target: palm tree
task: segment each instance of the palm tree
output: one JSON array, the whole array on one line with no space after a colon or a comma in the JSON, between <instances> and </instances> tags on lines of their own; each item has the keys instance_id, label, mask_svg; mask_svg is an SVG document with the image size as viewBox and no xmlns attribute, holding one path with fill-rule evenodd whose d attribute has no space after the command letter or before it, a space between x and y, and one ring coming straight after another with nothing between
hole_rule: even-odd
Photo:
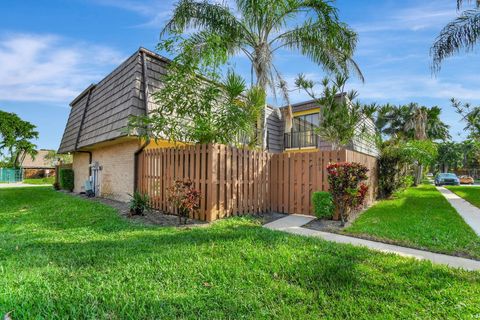
<instances>
[{"instance_id":1,"label":"palm tree","mask_svg":"<svg viewBox=\"0 0 480 320\"><path fill-rule=\"evenodd\" d=\"M403 142L410 140L422 141L427 140L440 140L444 141L451 138L448 131L449 126L442 122L440 118L441 109L435 106L431 108L420 106L416 103L411 103L407 105L397 106L392 106L388 105L378 108L377 127L381 133L388 135L395 140ZM423 171L423 166L419 161L416 166L414 183L417 185L421 182Z\"/></svg>"},{"instance_id":2,"label":"palm tree","mask_svg":"<svg viewBox=\"0 0 480 320\"><path fill-rule=\"evenodd\" d=\"M457 53L462 49L469 51L473 49L480 37L480 0L474 0L476 6L472 9L463 11L456 19L446 25L441 31L430 50L430 53L433 59L432 65L432 69L434 72L438 72L444 59L449 57ZM460 10L463 4L463 0L457 0L457 10Z\"/></svg>"},{"instance_id":3,"label":"palm tree","mask_svg":"<svg viewBox=\"0 0 480 320\"><path fill-rule=\"evenodd\" d=\"M189 37L201 48L212 35L219 36L222 44L230 56L240 53L246 56L251 63L252 84L254 72L256 80L256 84L265 90L269 87L275 95L276 87L280 87L284 96L288 100L288 91L279 71L273 63L274 55L278 50L287 49L299 52L314 62L322 66L326 71L338 74L346 74L350 70L355 71L363 81L363 77L356 63L352 58L357 42L357 34L339 19L337 11L327 0L234 0L235 8L230 8L225 4L212 3L206 0L180 0L176 6L172 17L163 30L162 34L181 34L192 28L196 32ZM297 23L298 19L304 22Z\"/></svg>"},{"instance_id":4,"label":"palm tree","mask_svg":"<svg viewBox=\"0 0 480 320\"><path fill-rule=\"evenodd\" d=\"M396 140L409 140L407 139L424 140L426 139L448 141L451 137L449 133L449 126L443 122L440 118L441 109L436 106L429 108L424 106L420 106L416 103L409 103L411 104L398 106L385 105L378 108L376 123L379 132Z\"/></svg>"}]
</instances>

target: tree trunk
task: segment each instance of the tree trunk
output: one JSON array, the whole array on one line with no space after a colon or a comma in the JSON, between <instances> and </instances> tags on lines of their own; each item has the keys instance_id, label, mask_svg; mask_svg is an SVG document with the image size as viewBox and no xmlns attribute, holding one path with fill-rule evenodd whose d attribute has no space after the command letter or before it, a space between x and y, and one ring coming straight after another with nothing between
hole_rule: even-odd
<instances>
[{"instance_id":1,"label":"tree trunk","mask_svg":"<svg viewBox=\"0 0 480 320\"><path fill-rule=\"evenodd\" d=\"M419 164L416 169L414 182L415 186L419 186L417 185L421 184L423 175L423 165Z\"/></svg>"}]
</instances>

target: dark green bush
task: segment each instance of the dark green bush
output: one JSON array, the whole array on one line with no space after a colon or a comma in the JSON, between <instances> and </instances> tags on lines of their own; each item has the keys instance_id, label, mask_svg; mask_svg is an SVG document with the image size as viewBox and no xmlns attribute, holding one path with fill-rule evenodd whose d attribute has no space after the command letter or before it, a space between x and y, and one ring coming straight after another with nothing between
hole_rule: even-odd
<instances>
[{"instance_id":1,"label":"dark green bush","mask_svg":"<svg viewBox=\"0 0 480 320\"><path fill-rule=\"evenodd\" d=\"M328 192L322 191L312 192L312 204L314 209L315 215L319 218L330 218L333 216L334 208L333 200L332 195Z\"/></svg>"},{"instance_id":2,"label":"dark green bush","mask_svg":"<svg viewBox=\"0 0 480 320\"><path fill-rule=\"evenodd\" d=\"M149 210L150 208L150 204L149 206L150 199L148 195L147 194L143 194L137 191L135 191L133 195L128 194L131 198L130 203L130 214L133 215L143 215L145 210Z\"/></svg>"},{"instance_id":3,"label":"dark green bush","mask_svg":"<svg viewBox=\"0 0 480 320\"><path fill-rule=\"evenodd\" d=\"M402 173L402 162L401 158L397 155L383 154L378 161L378 166L379 170L378 174L379 180L379 198L390 198L395 191L401 190L404 184Z\"/></svg>"},{"instance_id":4,"label":"dark green bush","mask_svg":"<svg viewBox=\"0 0 480 320\"><path fill-rule=\"evenodd\" d=\"M72 192L74 188L74 171L71 169L60 169L59 175L60 187L65 190Z\"/></svg>"}]
</instances>

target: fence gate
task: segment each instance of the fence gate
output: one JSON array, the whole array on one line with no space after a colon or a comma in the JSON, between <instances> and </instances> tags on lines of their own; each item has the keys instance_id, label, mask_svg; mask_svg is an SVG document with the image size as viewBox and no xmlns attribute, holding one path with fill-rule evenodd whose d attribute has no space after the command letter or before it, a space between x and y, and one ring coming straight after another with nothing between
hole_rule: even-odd
<instances>
[{"instance_id":1,"label":"fence gate","mask_svg":"<svg viewBox=\"0 0 480 320\"><path fill-rule=\"evenodd\" d=\"M271 191L270 196L271 210L277 212L293 214L304 214L308 215L313 214L313 210L311 202L311 196L314 191L328 191L328 184L326 168L330 163L345 161L345 150L335 151L315 151L310 152L290 153L274 154L271 161Z\"/></svg>"}]
</instances>

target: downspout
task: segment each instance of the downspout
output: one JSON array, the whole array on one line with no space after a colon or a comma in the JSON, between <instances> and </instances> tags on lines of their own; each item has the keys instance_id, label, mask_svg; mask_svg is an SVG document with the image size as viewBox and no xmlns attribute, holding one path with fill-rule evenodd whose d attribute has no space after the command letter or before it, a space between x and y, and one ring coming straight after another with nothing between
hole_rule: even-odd
<instances>
[{"instance_id":1,"label":"downspout","mask_svg":"<svg viewBox=\"0 0 480 320\"><path fill-rule=\"evenodd\" d=\"M140 52L142 60L142 80L144 84L143 89L144 101L145 113L147 116L148 112L148 89L147 66L146 55L144 51L140 49ZM141 152L146 148L149 143L149 141L145 141L142 145L134 154L134 191L138 191L138 157Z\"/></svg>"}]
</instances>

